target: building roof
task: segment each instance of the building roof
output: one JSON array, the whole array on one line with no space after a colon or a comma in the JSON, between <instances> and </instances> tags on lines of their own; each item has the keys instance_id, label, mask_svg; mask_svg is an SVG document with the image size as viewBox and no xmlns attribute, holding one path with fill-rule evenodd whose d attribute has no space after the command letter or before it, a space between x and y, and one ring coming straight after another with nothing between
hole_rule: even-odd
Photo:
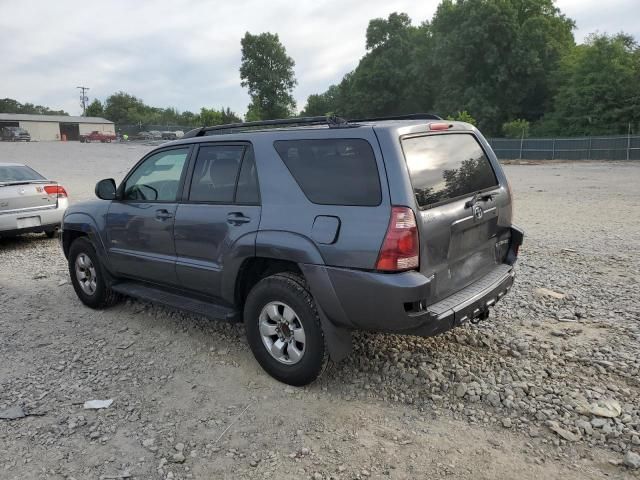
<instances>
[{"instance_id":1,"label":"building roof","mask_svg":"<svg viewBox=\"0 0 640 480\"><path fill-rule=\"evenodd\" d=\"M114 122L98 117L65 116L61 115L48 115L26 114L0 113L0 121L22 121L45 122L74 123L103 124L113 124Z\"/></svg>"}]
</instances>

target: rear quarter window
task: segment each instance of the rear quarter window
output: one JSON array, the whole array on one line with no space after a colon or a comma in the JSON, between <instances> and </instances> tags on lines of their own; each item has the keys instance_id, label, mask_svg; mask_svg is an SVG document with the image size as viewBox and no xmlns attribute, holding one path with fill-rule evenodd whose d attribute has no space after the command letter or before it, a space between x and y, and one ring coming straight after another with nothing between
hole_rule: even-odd
<instances>
[{"instance_id":1,"label":"rear quarter window","mask_svg":"<svg viewBox=\"0 0 640 480\"><path fill-rule=\"evenodd\" d=\"M480 191L497 186L498 182L491 164L477 140L470 134L440 134L434 135L403 138L402 145L416 201L421 208L427 208Z\"/></svg>"},{"instance_id":2,"label":"rear quarter window","mask_svg":"<svg viewBox=\"0 0 640 480\"><path fill-rule=\"evenodd\" d=\"M290 140L273 142L276 150L304 193L310 201L317 204L334 205L375 206L380 205L382 196L378 170L373 150L368 142L362 139L321 139L319 140Z\"/></svg>"}]
</instances>

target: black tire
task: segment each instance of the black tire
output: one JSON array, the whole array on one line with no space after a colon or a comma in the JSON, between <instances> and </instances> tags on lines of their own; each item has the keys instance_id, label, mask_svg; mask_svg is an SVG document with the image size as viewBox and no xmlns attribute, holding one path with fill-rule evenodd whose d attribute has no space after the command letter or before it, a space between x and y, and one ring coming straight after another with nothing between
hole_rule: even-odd
<instances>
[{"instance_id":1,"label":"black tire","mask_svg":"<svg viewBox=\"0 0 640 480\"><path fill-rule=\"evenodd\" d=\"M105 273L94 248L90 241L85 237L80 237L73 242L70 248L68 258L68 266L72 284L77 295L82 302L89 307L95 309L100 309L105 308L115 303L119 300L119 295L108 286ZM82 253L89 257L95 270L96 280L95 290L91 295L84 291L80 284L75 268L76 260Z\"/></svg>"},{"instance_id":2,"label":"black tire","mask_svg":"<svg viewBox=\"0 0 640 480\"><path fill-rule=\"evenodd\" d=\"M244 310L244 319L248 343L256 359L263 369L273 377L281 382L295 386L304 386L316 380L326 367L329 359L328 350L319 315L313 298L303 278L297 274L285 272L272 275L263 279L252 288L246 300ZM296 363L291 365L283 364L271 355L263 342L259 324L260 314L265 306L271 302L281 302L291 307L302 325L305 335L305 348L301 359Z\"/></svg>"}]
</instances>

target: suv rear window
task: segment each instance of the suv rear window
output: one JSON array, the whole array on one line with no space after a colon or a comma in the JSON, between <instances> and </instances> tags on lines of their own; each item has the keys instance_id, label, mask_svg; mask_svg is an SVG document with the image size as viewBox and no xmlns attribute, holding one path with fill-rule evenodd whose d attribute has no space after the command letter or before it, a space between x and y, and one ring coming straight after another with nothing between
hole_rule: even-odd
<instances>
[{"instance_id":1,"label":"suv rear window","mask_svg":"<svg viewBox=\"0 0 640 480\"><path fill-rule=\"evenodd\" d=\"M320 139L318 140L304 140L276 141L273 145L306 196L312 203L330 205L379 206L382 197L378 171L373 150L367 141L360 139Z\"/></svg>"},{"instance_id":2,"label":"suv rear window","mask_svg":"<svg viewBox=\"0 0 640 480\"><path fill-rule=\"evenodd\" d=\"M428 207L483 190L497 186L498 184L493 168L477 140L471 134L442 134L436 135L404 138L402 144L416 200L420 207Z\"/></svg>"}]
</instances>

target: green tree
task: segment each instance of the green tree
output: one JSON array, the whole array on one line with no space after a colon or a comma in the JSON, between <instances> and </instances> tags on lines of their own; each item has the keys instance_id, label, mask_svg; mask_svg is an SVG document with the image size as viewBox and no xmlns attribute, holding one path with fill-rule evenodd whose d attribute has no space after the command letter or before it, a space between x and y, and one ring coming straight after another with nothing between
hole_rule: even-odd
<instances>
[{"instance_id":1,"label":"green tree","mask_svg":"<svg viewBox=\"0 0 640 480\"><path fill-rule=\"evenodd\" d=\"M465 122L475 126L477 123L476 119L470 114L465 110L464 111L458 112L454 115L450 115L445 118L448 120Z\"/></svg>"},{"instance_id":2,"label":"green tree","mask_svg":"<svg viewBox=\"0 0 640 480\"><path fill-rule=\"evenodd\" d=\"M242 120L229 108L222 108L219 110L202 107L199 114L195 119L195 123L202 126L211 126L241 122Z\"/></svg>"},{"instance_id":3,"label":"green tree","mask_svg":"<svg viewBox=\"0 0 640 480\"><path fill-rule=\"evenodd\" d=\"M565 17L554 5L553 0L467 0L463 1L443 0L436 12L430 25L431 43L431 76L424 81L435 87L436 111L447 114L465 109L474 112L482 129L490 134L498 133L503 123L514 118L533 120L541 118L553 90L550 73L556 69L563 54L573 47L573 21Z\"/></svg>"},{"instance_id":4,"label":"green tree","mask_svg":"<svg viewBox=\"0 0 640 480\"><path fill-rule=\"evenodd\" d=\"M139 122L146 123L147 118L145 118L148 108L141 99L121 91L113 94L106 99L104 103L104 113L106 118L117 124L134 124Z\"/></svg>"},{"instance_id":5,"label":"green tree","mask_svg":"<svg viewBox=\"0 0 640 480\"><path fill-rule=\"evenodd\" d=\"M529 134L530 124L527 120L521 119L517 119L509 122L505 122L502 126L502 132L505 137L510 138L518 138L527 137Z\"/></svg>"},{"instance_id":6,"label":"green tree","mask_svg":"<svg viewBox=\"0 0 640 480\"><path fill-rule=\"evenodd\" d=\"M326 92L319 94L313 94L308 97L306 106L301 113L301 116L322 116L339 110L340 104L340 87L332 84Z\"/></svg>"},{"instance_id":7,"label":"green tree","mask_svg":"<svg viewBox=\"0 0 640 480\"><path fill-rule=\"evenodd\" d=\"M348 106L351 114L355 116L380 116L404 113L416 109L414 94L413 67L415 63L416 37L419 33L418 29L412 26L410 18L404 13L391 13L387 19L374 19L370 21L366 34L366 47L368 52L361 60L350 81L349 100Z\"/></svg>"},{"instance_id":8,"label":"green tree","mask_svg":"<svg viewBox=\"0 0 640 480\"><path fill-rule=\"evenodd\" d=\"M102 104L98 99L94 99L94 101L89 104L86 109L86 116L89 117L102 117L104 114L104 109Z\"/></svg>"},{"instance_id":9,"label":"green tree","mask_svg":"<svg viewBox=\"0 0 640 480\"><path fill-rule=\"evenodd\" d=\"M296 104L291 92L296 83L294 68L295 63L287 54L285 48L281 43L277 34L265 33L254 35L247 32L241 41L242 53L242 60L240 69L241 85L248 88L251 101L246 118L272 119L288 117L293 114Z\"/></svg>"},{"instance_id":10,"label":"green tree","mask_svg":"<svg viewBox=\"0 0 640 480\"><path fill-rule=\"evenodd\" d=\"M584 45L579 45L564 57L555 77L560 85L553 101L553 109L536 128L536 133L570 135L626 134L630 123L636 132L640 123L640 48L633 38L625 34L619 34L614 36L600 35L591 35Z\"/></svg>"},{"instance_id":11,"label":"green tree","mask_svg":"<svg viewBox=\"0 0 640 480\"><path fill-rule=\"evenodd\" d=\"M347 74L337 86L332 86L324 93L309 97L304 112L308 114L321 114L332 112L348 117L385 116L431 109L430 89L423 86L418 87L418 79L424 69L420 67L425 59L420 57L428 40L428 25L417 27L411 25L411 21L407 14L394 12L386 19L378 18L370 21L366 33L366 46L367 52L354 71Z\"/></svg>"},{"instance_id":12,"label":"green tree","mask_svg":"<svg viewBox=\"0 0 640 480\"><path fill-rule=\"evenodd\" d=\"M199 123L204 126L208 126L223 125L223 120L222 114L220 111L213 109L208 109L204 107L200 109L199 119Z\"/></svg>"},{"instance_id":13,"label":"green tree","mask_svg":"<svg viewBox=\"0 0 640 480\"><path fill-rule=\"evenodd\" d=\"M243 120L234 112L228 107L226 109L224 108L221 109L222 119L222 123L225 124L239 123Z\"/></svg>"},{"instance_id":14,"label":"green tree","mask_svg":"<svg viewBox=\"0 0 640 480\"><path fill-rule=\"evenodd\" d=\"M52 110L48 107L27 103L23 104L14 99L6 98L0 100L0 113L30 114L51 115L59 115L68 116L68 113L62 110Z\"/></svg>"}]
</instances>

